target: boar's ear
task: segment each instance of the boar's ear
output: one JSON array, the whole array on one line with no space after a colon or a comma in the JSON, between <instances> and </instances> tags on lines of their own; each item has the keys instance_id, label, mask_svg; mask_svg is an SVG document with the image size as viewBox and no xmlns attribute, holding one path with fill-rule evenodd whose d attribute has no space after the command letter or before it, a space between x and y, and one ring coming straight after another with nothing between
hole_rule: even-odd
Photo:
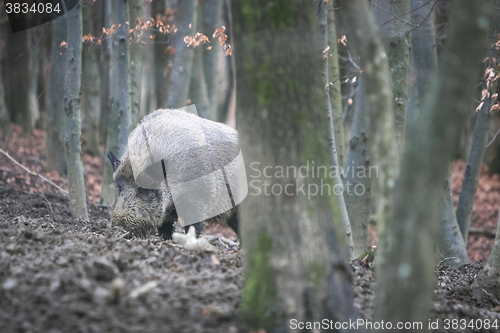
<instances>
[{"instance_id":1,"label":"boar's ear","mask_svg":"<svg viewBox=\"0 0 500 333\"><path fill-rule=\"evenodd\" d=\"M111 163L113 168L113 171L116 171L117 168L120 164L120 160L117 158L115 156L111 151L109 151L107 156Z\"/></svg>"}]
</instances>

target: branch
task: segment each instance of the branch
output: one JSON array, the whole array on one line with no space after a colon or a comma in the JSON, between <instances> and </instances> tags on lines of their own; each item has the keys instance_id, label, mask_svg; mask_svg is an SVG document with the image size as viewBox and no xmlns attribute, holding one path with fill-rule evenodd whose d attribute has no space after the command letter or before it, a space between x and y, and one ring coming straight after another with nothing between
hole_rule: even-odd
<instances>
[{"instance_id":1,"label":"branch","mask_svg":"<svg viewBox=\"0 0 500 333\"><path fill-rule=\"evenodd\" d=\"M394 14L390 11L384 8L373 3L370 3L370 5L375 7L393 16L395 18L393 19L398 19L405 23L415 27L417 27L420 25L416 25L403 19L400 17ZM391 21L389 21L387 22L383 24L385 24L389 22ZM409 13L403 15L403 16L408 14ZM381 28L383 26L382 24Z\"/></svg>"},{"instance_id":2,"label":"branch","mask_svg":"<svg viewBox=\"0 0 500 333\"><path fill-rule=\"evenodd\" d=\"M30 170L18 162L13 158L6 152L0 148L0 153L4 154L6 156L17 165L23 169L30 174L36 176L40 177L43 180L54 186L62 193L67 196L69 192L65 190L50 180L43 176L37 173L35 173Z\"/></svg>"},{"instance_id":3,"label":"branch","mask_svg":"<svg viewBox=\"0 0 500 333\"><path fill-rule=\"evenodd\" d=\"M421 6L410 11L400 16L405 16L424 7L431 2L435 0L429 0ZM386 22L379 27L380 28L381 28L387 24L391 22L397 18L399 17L397 17L392 19L391 19ZM438 2L439 0L435 1ZM432 12L432 9L431 10Z\"/></svg>"}]
</instances>

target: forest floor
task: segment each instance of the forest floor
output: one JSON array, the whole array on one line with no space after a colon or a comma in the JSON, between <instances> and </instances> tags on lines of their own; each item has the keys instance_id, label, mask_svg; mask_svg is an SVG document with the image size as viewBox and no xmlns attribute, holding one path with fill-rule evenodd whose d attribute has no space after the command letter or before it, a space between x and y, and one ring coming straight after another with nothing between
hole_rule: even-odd
<instances>
[{"instance_id":1,"label":"forest floor","mask_svg":"<svg viewBox=\"0 0 500 333\"><path fill-rule=\"evenodd\" d=\"M0 332L232 332L251 332L250 328L240 323L237 316L243 282L242 265L239 249L231 248L214 238L212 242L216 248L213 253L192 254L175 243L153 236L147 239L127 239L123 230L109 227L109 216L106 209L97 207L102 182L100 158L85 154L83 159L89 204L90 222L86 223L73 219L69 210L68 199L49 184L26 172L0 153ZM435 292L433 317L431 321L440 319L438 332L497 332L500 328L500 308L498 288L482 285L482 262L486 261L493 243L500 204L500 176L490 175L485 167L482 173L472 219L473 232L468 239L468 252L472 263L463 266L457 271L442 266L435 270L438 277ZM55 172L45 172L45 133L37 129L31 137L22 138L16 126L13 138L0 143L1 148L26 167L48 178L67 190L67 181ZM355 303L362 318L372 320L375 273L372 265L357 261L352 264ZM483 329L445 329L445 319L482 320L474 322L476 326L482 323ZM455 201L457 201L465 164L457 161L453 164L452 185ZM236 239L230 230L213 228L208 231L212 235ZM499 329L485 329L485 319L497 322Z\"/></svg>"}]
</instances>

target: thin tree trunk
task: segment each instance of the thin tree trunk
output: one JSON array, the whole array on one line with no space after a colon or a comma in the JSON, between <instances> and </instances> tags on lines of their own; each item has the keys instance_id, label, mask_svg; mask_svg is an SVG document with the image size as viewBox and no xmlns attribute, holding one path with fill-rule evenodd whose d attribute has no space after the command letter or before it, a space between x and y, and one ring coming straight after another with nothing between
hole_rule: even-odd
<instances>
[{"instance_id":1,"label":"thin tree trunk","mask_svg":"<svg viewBox=\"0 0 500 333\"><path fill-rule=\"evenodd\" d=\"M355 317L349 284L349 270L342 258L340 250L345 244L339 209L331 194L304 195L296 188L297 182L310 189L328 184L331 191L334 185L329 176L302 177L293 173L269 179L254 170L256 161L262 167L286 166L295 168L316 162L315 166L330 166L328 143L329 123L324 108L325 100L320 97L325 85L322 76L322 46L319 42L318 27L310 18L316 16L319 4L296 0L283 3L260 0L248 2L233 1L233 13L235 28L235 56L237 75L238 126L242 151L247 164L253 165L249 195L240 207L240 219L241 241L244 247L243 258L246 277L240 309L242 319L256 328L262 328L269 332L291 331L290 320L305 321L316 321L327 317L341 322ZM276 190L283 189L282 193L274 195L255 194L256 188L264 191L265 180Z\"/></svg>"},{"instance_id":2,"label":"thin tree trunk","mask_svg":"<svg viewBox=\"0 0 500 333\"><path fill-rule=\"evenodd\" d=\"M87 141L86 144L86 150L94 156L100 156L99 120L101 111L100 108L100 75L97 60L96 50L94 45L83 45L82 60L82 108L83 112L82 117ZM93 35L93 26L92 3L88 2L82 9L83 21L83 35L89 34Z\"/></svg>"},{"instance_id":3,"label":"thin tree trunk","mask_svg":"<svg viewBox=\"0 0 500 333\"><path fill-rule=\"evenodd\" d=\"M372 179L366 175L366 172L360 174L358 170L369 170L370 162L368 151L368 141L366 121L367 116L366 111L363 77L359 75L358 82L359 90L356 97L355 109L351 129L351 136L348 147L346 159L344 166L344 196L351 224L354 248L353 253L355 258L362 254L366 249L368 245L368 225L370 213L371 201Z\"/></svg>"},{"instance_id":4,"label":"thin tree trunk","mask_svg":"<svg viewBox=\"0 0 500 333\"><path fill-rule=\"evenodd\" d=\"M129 13L127 4L127 0L119 0L115 2L116 6L117 24L118 25L116 37L116 52L114 52L114 61L116 65L115 74L115 84L116 86L114 96L117 118L115 118L118 126L118 148L119 156L123 155L126 146L128 142L128 137L130 132L131 118L130 91L129 93L130 81L130 59L128 38L129 22Z\"/></svg>"},{"instance_id":5,"label":"thin tree trunk","mask_svg":"<svg viewBox=\"0 0 500 333\"><path fill-rule=\"evenodd\" d=\"M99 68L101 75L100 85L101 97L101 102L100 109L101 107L100 126L100 137L103 143L106 143L108 121L110 116L111 104L111 98L112 100L111 91L112 84L111 75L111 66L110 68L111 60L112 36L107 36L103 43L103 47L100 52ZM109 29L112 24L112 1L101 1L102 21L103 28ZM104 166L107 161L107 153L105 148L102 155L102 165Z\"/></svg>"},{"instance_id":6,"label":"thin tree trunk","mask_svg":"<svg viewBox=\"0 0 500 333\"><path fill-rule=\"evenodd\" d=\"M330 1L327 5L328 9L328 35L330 50L332 50L329 59L329 79L333 84L329 86L333 117L333 122L335 134L335 138L339 165L344 165L346 150L345 143L345 139L343 115L341 85L338 52L338 39L336 29L336 23L334 7L334 1Z\"/></svg>"},{"instance_id":7,"label":"thin tree trunk","mask_svg":"<svg viewBox=\"0 0 500 333\"><path fill-rule=\"evenodd\" d=\"M30 135L35 127L36 122L39 118L40 114L38 98L38 82L40 50L40 44L41 36L36 32L40 29L38 27L29 30L29 71L28 69L29 77L29 81L27 82L28 90L28 96L29 118L24 121L22 126L23 128L23 135Z\"/></svg>"},{"instance_id":8,"label":"thin tree trunk","mask_svg":"<svg viewBox=\"0 0 500 333\"><path fill-rule=\"evenodd\" d=\"M221 106L218 110L217 117L217 121L222 122L227 122L228 118L229 111L234 100L235 96L236 84L235 61L233 55L226 57L226 61L228 82L228 88L225 94L224 100ZM224 10L225 20L227 25L226 29L230 45L234 45L233 30L233 26L231 8L231 0L224 0Z\"/></svg>"},{"instance_id":9,"label":"thin tree trunk","mask_svg":"<svg viewBox=\"0 0 500 333\"><path fill-rule=\"evenodd\" d=\"M489 275L487 276L498 278L500 275L500 213L499 218L497 222L497 228L495 240L492 250L489 256L486 264L483 270Z\"/></svg>"},{"instance_id":10,"label":"thin tree trunk","mask_svg":"<svg viewBox=\"0 0 500 333\"><path fill-rule=\"evenodd\" d=\"M204 47L202 50L203 56L203 65L204 75L208 97L210 102L208 112L207 112L209 119L215 120L218 105L219 87L219 54L223 50L214 39L212 42L212 48L209 50ZM198 19L202 24L201 28L207 36L212 37L212 35L215 31L215 29L221 27L222 9L222 4L223 0L207 0L200 3L199 6L202 10Z\"/></svg>"},{"instance_id":11,"label":"thin tree trunk","mask_svg":"<svg viewBox=\"0 0 500 333\"><path fill-rule=\"evenodd\" d=\"M433 84L417 125L410 127L400 177L394 197L394 214L387 229L393 235L391 243L381 242L379 247L385 257L383 264L378 266L375 321L386 320L405 322L427 322L430 315L431 301L435 284L435 244L439 230L439 214L441 199L443 195L442 180L446 177L450 157L457 148L458 139L468 111L467 105L473 91L477 70L485 51L487 32L490 22L489 15L492 11L491 3L459 0L456 5L446 49L442 53L444 60L439 70L439 77ZM424 325L424 332L429 329Z\"/></svg>"},{"instance_id":12,"label":"thin tree trunk","mask_svg":"<svg viewBox=\"0 0 500 333\"><path fill-rule=\"evenodd\" d=\"M82 152L80 139L81 133L80 95L81 81L82 43L82 22L81 5L77 4L75 9L71 10L66 14L67 20L67 29L68 45L66 67L64 108L66 115L66 126L65 147L68 175L69 199L70 209L73 217L88 221L88 217L82 161L80 156Z\"/></svg>"},{"instance_id":13,"label":"thin tree trunk","mask_svg":"<svg viewBox=\"0 0 500 333\"><path fill-rule=\"evenodd\" d=\"M23 135L27 135L31 134L32 128L32 119L29 104L29 86L30 79L29 66L30 38L30 30L26 30L14 34L8 33L7 45L9 45L8 54L8 66L6 66L7 76L7 82L10 83L3 88L6 90L7 103L11 118L15 123L23 128Z\"/></svg>"},{"instance_id":14,"label":"thin tree trunk","mask_svg":"<svg viewBox=\"0 0 500 333\"><path fill-rule=\"evenodd\" d=\"M442 206L442 216L440 234L439 240L437 244L439 257L442 263L455 269L469 262L466 246L459 227L455 213L450 184L450 175L449 172L444 184L444 198Z\"/></svg>"},{"instance_id":15,"label":"thin tree trunk","mask_svg":"<svg viewBox=\"0 0 500 333\"><path fill-rule=\"evenodd\" d=\"M3 63L3 58L6 51L5 42L4 45L0 47L0 140L4 141L3 140L8 137L12 137L12 131L11 127L9 114L6 103L5 99L4 78L4 74L2 65ZM4 30L5 24L2 26L0 26L0 41L5 41L5 35ZM5 17L2 14L0 17Z\"/></svg>"},{"instance_id":16,"label":"thin tree trunk","mask_svg":"<svg viewBox=\"0 0 500 333\"><path fill-rule=\"evenodd\" d=\"M496 91L486 83L489 77L485 77L485 82L484 86L489 96L484 96L482 100L483 105L477 113L472 142L464 175L456 213L458 224L462 235L465 242L467 242L468 234L471 222L471 217L476 193L480 176L488 139L488 132L490 121L491 95ZM489 68L493 71L492 55L490 54Z\"/></svg>"},{"instance_id":17,"label":"thin tree trunk","mask_svg":"<svg viewBox=\"0 0 500 333\"><path fill-rule=\"evenodd\" d=\"M330 64L327 49L331 40L328 35L329 31L328 16L328 5L322 0L320 6L322 7L319 18L319 26L321 38L323 43L324 61L323 73L325 92L325 105L327 117L329 125L329 136L331 167L337 172L334 172L333 177L334 188L343 188L343 184L340 173L339 160L337 153L336 136L334 125L334 119L330 97L330 85L329 70ZM334 191L337 206L339 210L346 239L347 253L347 257L350 259L354 259L353 254L353 238L349 218L344 199L344 195L343 191ZM339 95L340 91L336 94Z\"/></svg>"},{"instance_id":18,"label":"thin tree trunk","mask_svg":"<svg viewBox=\"0 0 500 333\"><path fill-rule=\"evenodd\" d=\"M206 119L215 120L215 114L211 111L215 111L212 107L208 94L207 88L207 84L205 79L205 75L203 67L203 58L204 56L202 46L198 46L195 50L192 73L191 77L190 90L189 96L191 100L191 103L195 104L197 108L198 115Z\"/></svg>"},{"instance_id":19,"label":"thin tree trunk","mask_svg":"<svg viewBox=\"0 0 500 333\"><path fill-rule=\"evenodd\" d=\"M394 121L392 93L392 89L389 72L389 68L383 45L376 26L368 7L368 3L363 0L351 0L347 1L340 1L351 24L358 53L360 57L360 66L363 71L363 81L364 85L369 128L369 148L370 158L376 174L371 176L377 177L374 184L375 189L376 205L375 214L379 238L381 241L390 234L385 232L385 226L391 213L392 193L397 177L398 165L397 152L394 137ZM379 254L376 260L383 261L384 257Z\"/></svg>"},{"instance_id":20,"label":"thin tree trunk","mask_svg":"<svg viewBox=\"0 0 500 333\"><path fill-rule=\"evenodd\" d=\"M50 125L47 129L47 147L46 168L48 171L55 170L61 175L67 174L67 166L64 151L65 120L66 116L64 109L64 84L66 69L66 61L67 49L61 46L62 42L67 41L67 21L65 16L52 21L51 64L50 84L49 89L48 121Z\"/></svg>"},{"instance_id":21,"label":"thin tree trunk","mask_svg":"<svg viewBox=\"0 0 500 333\"><path fill-rule=\"evenodd\" d=\"M140 120L141 108L142 78L143 64L143 55L144 47L141 42L135 39L131 41L130 50L130 93L131 125L130 130L134 129ZM131 28L135 28L138 18L143 19L142 10L142 0L129 0L129 7L131 23Z\"/></svg>"},{"instance_id":22,"label":"thin tree trunk","mask_svg":"<svg viewBox=\"0 0 500 333\"><path fill-rule=\"evenodd\" d=\"M112 62L110 66L111 80L114 84L112 92L113 94L111 105L111 111L109 115L106 142L106 154L110 151L117 156L122 156L125 150L127 144L131 121L130 108L130 96L129 92L130 80L130 75L129 68L130 58L128 46L128 25L129 19L128 8L125 0L114 1L114 8L116 15L117 32L113 44L113 48L111 54ZM116 186L112 182L113 176L113 170L109 161L105 161L103 169L103 186L101 194L100 203L107 206L113 202L116 191Z\"/></svg>"},{"instance_id":23,"label":"thin tree trunk","mask_svg":"<svg viewBox=\"0 0 500 333\"><path fill-rule=\"evenodd\" d=\"M175 23L178 29L174 36L173 45L175 48L175 53L170 80L170 86L167 104L168 108L177 108L185 106L187 102L194 55L194 47L188 47L184 40L184 36L193 36L197 29L197 12L198 0L179 0L175 19Z\"/></svg>"},{"instance_id":24,"label":"thin tree trunk","mask_svg":"<svg viewBox=\"0 0 500 333\"><path fill-rule=\"evenodd\" d=\"M417 119L420 112L418 110L422 105L426 92L437 73L437 62L436 41L433 14L431 11L433 8L433 2L429 2L425 0L411 0L411 11L412 9L411 19L413 24L417 24L420 26L411 31L412 56L413 65L415 68L416 78L416 83L419 99L414 115L408 114L409 122L413 122Z\"/></svg>"},{"instance_id":25,"label":"thin tree trunk","mask_svg":"<svg viewBox=\"0 0 500 333\"><path fill-rule=\"evenodd\" d=\"M396 143L398 150L398 154L401 159L404 151L406 131L406 119L408 92L410 49L410 38L408 33L407 35L408 24L401 20L393 20L390 32L388 56L389 56L389 64L392 82L393 100L393 106L395 121L395 133ZM410 12L410 0L391 0L391 7L390 11L397 16L406 19L404 15Z\"/></svg>"}]
</instances>

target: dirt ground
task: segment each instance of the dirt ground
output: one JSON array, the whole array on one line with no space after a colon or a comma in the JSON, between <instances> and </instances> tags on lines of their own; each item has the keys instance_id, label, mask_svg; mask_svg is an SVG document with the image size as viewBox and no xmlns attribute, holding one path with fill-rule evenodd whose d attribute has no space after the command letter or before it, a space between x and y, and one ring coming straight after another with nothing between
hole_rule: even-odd
<instances>
[{"instance_id":1,"label":"dirt ground","mask_svg":"<svg viewBox=\"0 0 500 333\"><path fill-rule=\"evenodd\" d=\"M109 216L105 208L97 208L101 184L100 158L84 154L84 166L91 221L86 223L73 219L70 214L67 198L56 191L53 186L26 172L0 153L0 332L231 332L250 332L251 328L241 325L237 316L243 282L242 265L238 248L226 246L215 237L210 238L216 249L213 253L192 254L176 244L153 236L147 239L127 238L123 230L108 226ZM437 279L432 320L440 319L440 328L435 332L498 332L500 329L443 329L445 319L488 319L500 325L500 308L498 290L480 283L482 279L482 262L474 262L454 271L444 267L436 268ZM493 242L490 231L495 230L500 202L500 178L483 169L471 224L478 229L469 237L468 248L470 260L486 260ZM45 133L37 130L31 137L21 138L19 128L15 128L14 138L0 143L0 147L32 171L36 171L66 189L67 182L55 172L44 172L45 150ZM362 318L372 320L375 273L373 266L356 261L352 266L355 303ZM464 167L461 161L453 165L452 188L457 201ZM230 229L209 229L209 234L235 239Z\"/></svg>"}]
</instances>

